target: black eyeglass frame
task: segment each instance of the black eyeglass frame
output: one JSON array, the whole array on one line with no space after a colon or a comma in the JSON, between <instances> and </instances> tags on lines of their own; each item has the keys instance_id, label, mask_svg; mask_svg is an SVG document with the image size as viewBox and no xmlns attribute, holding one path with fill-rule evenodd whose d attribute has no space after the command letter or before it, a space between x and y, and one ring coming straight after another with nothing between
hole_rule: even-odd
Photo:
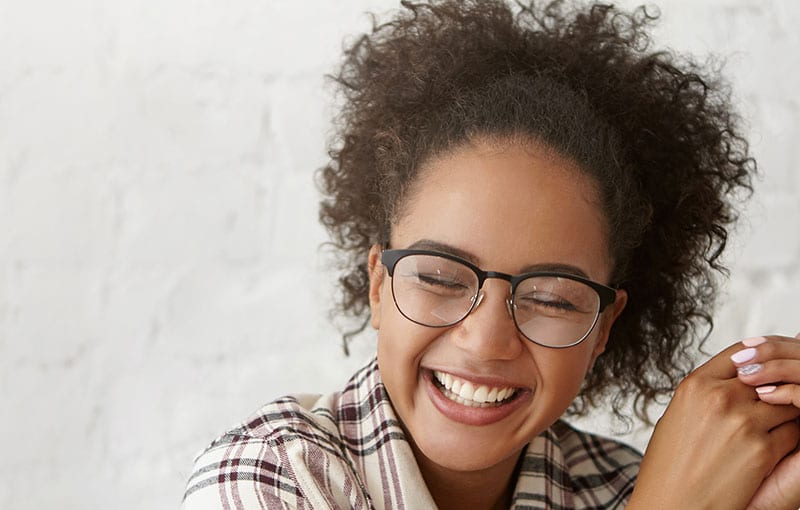
<instances>
[{"instance_id":1,"label":"black eyeglass frame","mask_svg":"<svg viewBox=\"0 0 800 510\"><path fill-rule=\"evenodd\" d=\"M452 323L435 326L431 326L408 317L398 305L394 290L394 284L391 285L393 300L397 309L407 319L422 326L439 328L450 327L464 320L474 309L478 301L477 297L487 279L496 278L510 282L510 301L513 321L517 329L526 339L541 346L558 349L571 347L577 345L587 338L594 329L601 314L607 306L615 302L616 298L616 289L574 274L548 271L538 272L531 272L515 275L493 271L485 271L468 261L457 256L442 252L418 249L384 249L381 254L381 263L385 266L390 277L393 277L396 264L403 258L414 255L421 255L434 256L458 262L472 270L478 278L477 290L470 307L462 317ZM516 288L523 281L533 277L555 277L568 279L582 283L593 289L598 295L600 300L596 316L591 326L583 336L572 343L567 345L548 345L527 336L518 325L514 311L513 301Z\"/></svg>"}]
</instances>

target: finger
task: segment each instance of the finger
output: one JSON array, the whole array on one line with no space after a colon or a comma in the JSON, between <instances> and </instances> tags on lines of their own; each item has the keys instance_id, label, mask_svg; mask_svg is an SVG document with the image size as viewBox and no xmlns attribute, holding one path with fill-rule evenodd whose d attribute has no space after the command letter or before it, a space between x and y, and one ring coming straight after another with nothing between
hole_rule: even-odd
<instances>
[{"instance_id":1,"label":"finger","mask_svg":"<svg viewBox=\"0 0 800 510\"><path fill-rule=\"evenodd\" d=\"M733 362L739 364L738 358L745 357L749 353L757 352L762 359L789 358L795 358L800 359L800 337L791 337L773 335L769 336L753 337L741 341L741 351L737 351L732 357Z\"/></svg>"},{"instance_id":2,"label":"finger","mask_svg":"<svg viewBox=\"0 0 800 510\"><path fill-rule=\"evenodd\" d=\"M705 402L706 413L718 420L730 418L744 428L764 433L786 422L794 420L800 417L800 408L789 405L777 405L760 400L758 394L754 388L745 385L736 379L729 379L709 384L704 381L701 385L695 381L687 388L679 387L676 396L683 390L683 396L688 397L688 401Z\"/></svg>"},{"instance_id":3,"label":"finger","mask_svg":"<svg viewBox=\"0 0 800 510\"><path fill-rule=\"evenodd\" d=\"M769 432L768 439L770 448L775 465L785 456L795 450L800 440L800 425L795 421L790 421L776 427Z\"/></svg>"},{"instance_id":4,"label":"finger","mask_svg":"<svg viewBox=\"0 0 800 510\"><path fill-rule=\"evenodd\" d=\"M785 357L795 359L800 359L800 344L797 340L800 336L799 332L797 338L791 338L779 335L763 336L748 338L732 345L709 360L698 369L702 374L721 379L730 379L736 377L738 373L738 368L750 364L756 363L760 360L774 359L780 357ZM730 366L733 360L733 367Z\"/></svg>"},{"instance_id":5,"label":"finger","mask_svg":"<svg viewBox=\"0 0 800 510\"><path fill-rule=\"evenodd\" d=\"M737 377L737 369L736 365L731 363L731 356L743 349L742 343L738 342L731 345L713 357L697 368L695 372L700 375L707 376L719 379L731 379Z\"/></svg>"},{"instance_id":6,"label":"finger","mask_svg":"<svg viewBox=\"0 0 800 510\"><path fill-rule=\"evenodd\" d=\"M738 345L742 346L730 356L731 360L737 367L754 362L783 358L788 359L796 359L800 360L800 343L797 338L793 338L780 336L763 336L761 337L754 337L743 340Z\"/></svg>"},{"instance_id":7,"label":"finger","mask_svg":"<svg viewBox=\"0 0 800 510\"><path fill-rule=\"evenodd\" d=\"M762 386L755 388L759 399L764 402L775 405L791 405L800 409L800 386L796 384L786 384L778 386L774 385Z\"/></svg>"},{"instance_id":8,"label":"finger","mask_svg":"<svg viewBox=\"0 0 800 510\"><path fill-rule=\"evenodd\" d=\"M780 344L785 347L785 344L789 344L791 349L795 349L790 357L795 357L800 359L800 343L793 339L776 335L766 336L749 338L731 345L713 357L697 369L698 373L704 375L720 379L729 379L737 376L737 367L748 364L747 358L748 354L754 354L763 348L764 345ZM743 360L738 363L735 359L732 367L731 362L732 356L743 351L748 351L737 359L742 358ZM750 356L751 361L754 356ZM799 332L797 338L800 338Z\"/></svg>"},{"instance_id":9,"label":"finger","mask_svg":"<svg viewBox=\"0 0 800 510\"><path fill-rule=\"evenodd\" d=\"M753 423L761 430L770 430L786 422L794 422L800 415L800 408L787 404L782 405L774 403L769 403L758 398L758 394L756 394L756 398L752 412Z\"/></svg>"},{"instance_id":10,"label":"finger","mask_svg":"<svg viewBox=\"0 0 800 510\"><path fill-rule=\"evenodd\" d=\"M737 369L738 376L741 381L749 385L756 386L777 382L800 383L800 342L793 338L774 336L770 337L759 337L743 340L741 350L734 352L731 356L731 360Z\"/></svg>"},{"instance_id":11,"label":"finger","mask_svg":"<svg viewBox=\"0 0 800 510\"><path fill-rule=\"evenodd\" d=\"M738 377L741 382L750 386L760 386L772 384L777 385L783 383L796 384L800 384L800 360L795 360L780 359L776 360L761 362L755 362L744 366L738 367Z\"/></svg>"}]
</instances>

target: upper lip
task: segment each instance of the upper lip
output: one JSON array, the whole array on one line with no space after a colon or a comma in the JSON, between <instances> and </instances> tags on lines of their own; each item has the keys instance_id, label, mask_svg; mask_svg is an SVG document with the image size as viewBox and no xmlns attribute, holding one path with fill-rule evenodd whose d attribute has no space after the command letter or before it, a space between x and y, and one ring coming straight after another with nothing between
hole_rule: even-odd
<instances>
[{"instance_id":1,"label":"upper lip","mask_svg":"<svg viewBox=\"0 0 800 510\"><path fill-rule=\"evenodd\" d=\"M470 382L476 385L482 385L490 387L509 387L527 389L528 385L524 383L516 382L509 379L493 375L475 375L459 369L436 367L425 367L426 370L433 371L444 372L456 377Z\"/></svg>"}]
</instances>

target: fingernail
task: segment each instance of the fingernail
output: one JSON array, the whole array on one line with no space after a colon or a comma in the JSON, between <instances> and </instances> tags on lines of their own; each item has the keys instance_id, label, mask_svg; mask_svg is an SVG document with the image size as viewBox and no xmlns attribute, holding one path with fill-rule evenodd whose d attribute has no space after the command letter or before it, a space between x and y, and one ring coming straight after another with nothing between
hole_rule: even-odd
<instances>
[{"instance_id":1,"label":"fingernail","mask_svg":"<svg viewBox=\"0 0 800 510\"><path fill-rule=\"evenodd\" d=\"M739 351L730 356L731 360L735 363L743 363L751 360L755 357L756 353L756 349L752 348L748 348Z\"/></svg>"},{"instance_id":2,"label":"fingernail","mask_svg":"<svg viewBox=\"0 0 800 510\"><path fill-rule=\"evenodd\" d=\"M771 386L765 386L755 387L756 391L759 395L771 393L775 391L777 387L773 385L769 385Z\"/></svg>"},{"instance_id":3,"label":"fingernail","mask_svg":"<svg viewBox=\"0 0 800 510\"><path fill-rule=\"evenodd\" d=\"M758 345L760 345L766 342L767 340L765 337L761 336L757 337L748 338L741 341L742 344L748 347L754 347Z\"/></svg>"},{"instance_id":4,"label":"fingernail","mask_svg":"<svg viewBox=\"0 0 800 510\"><path fill-rule=\"evenodd\" d=\"M754 374L758 372L762 369L762 364L750 364L738 368L737 370L740 375L750 375Z\"/></svg>"}]
</instances>

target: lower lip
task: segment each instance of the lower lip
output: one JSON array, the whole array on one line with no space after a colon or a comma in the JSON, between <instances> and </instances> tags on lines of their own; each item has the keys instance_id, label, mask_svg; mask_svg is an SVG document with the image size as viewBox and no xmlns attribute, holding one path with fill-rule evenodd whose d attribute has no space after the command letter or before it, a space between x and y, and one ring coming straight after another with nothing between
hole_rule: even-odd
<instances>
[{"instance_id":1,"label":"lower lip","mask_svg":"<svg viewBox=\"0 0 800 510\"><path fill-rule=\"evenodd\" d=\"M497 406L483 408L466 406L451 400L445 396L434 383L431 371L425 369L422 373L422 377L425 382L425 388L433 404L440 413L452 420L463 424L479 426L488 425L499 421L505 418L527 403L531 397L531 392L526 390L518 389L515 397L507 402Z\"/></svg>"}]
</instances>

